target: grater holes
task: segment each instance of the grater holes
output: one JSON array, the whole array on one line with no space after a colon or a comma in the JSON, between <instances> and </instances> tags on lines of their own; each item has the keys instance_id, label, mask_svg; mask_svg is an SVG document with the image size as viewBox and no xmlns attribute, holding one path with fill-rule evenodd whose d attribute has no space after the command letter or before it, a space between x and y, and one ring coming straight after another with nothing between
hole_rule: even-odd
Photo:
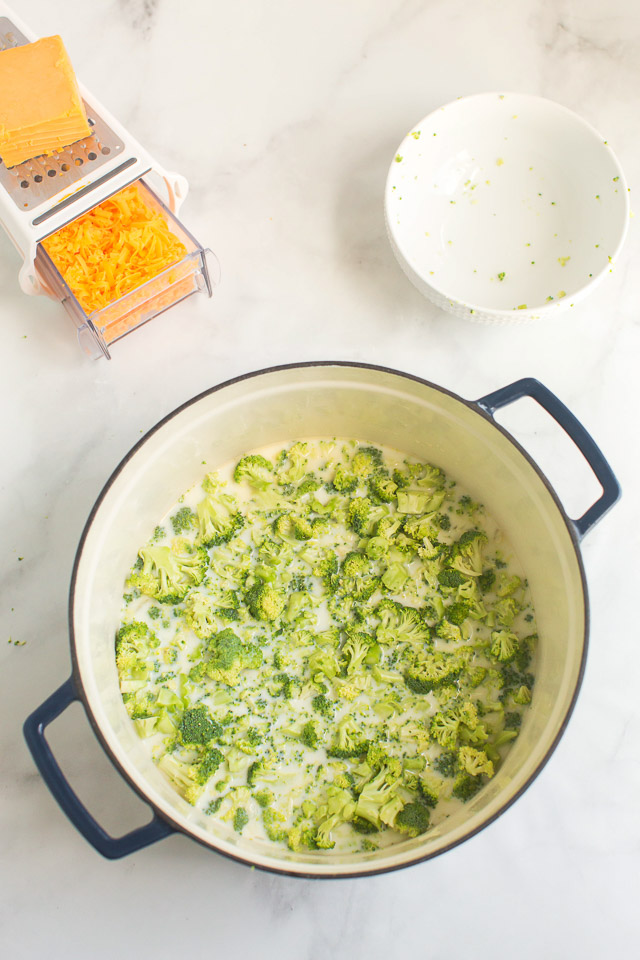
<instances>
[{"instance_id":1,"label":"grater holes","mask_svg":"<svg viewBox=\"0 0 640 960\"><path fill-rule=\"evenodd\" d=\"M93 118L89 117L88 116L87 121L90 126L94 126L95 124L95 122Z\"/></svg>"},{"instance_id":2,"label":"grater holes","mask_svg":"<svg viewBox=\"0 0 640 960\"><path fill-rule=\"evenodd\" d=\"M26 189L30 188L29 187L29 182L26 180L22 180L20 183L21 188Z\"/></svg>"},{"instance_id":3,"label":"grater holes","mask_svg":"<svg viewBox=\"0 0 640 960\"><path fill-rule=\"evenodd\" d=\"M38 174L36 174L33 178L35 183L41 183L43 179L42 175Z\"/></svg>"},{"instance_id":4,"label":"grater holes","mask_svg":"<svg viewBox=\"0 0 640 960\"><path fill-rule=\"evenodd\" d=\"M96 159L97 158L97 154L94 152L92 151L88 153L88 159L92 161Z\"/></svg>"},{"instance_id":5,"label":"grater holes","mask_svg":"<svg viewBox=\"0 0 640 960\"><path fill-rule=\"evenodd\" d=\"M109 155L111 151L109 147L105 146L104 145L101 149L101 153L106 156L107 155Z\"/></svg>"},{"instance_id":6,"label":"grater holes","mask_svg":"<svg viewBox=\"0 0 640 960\"><path fill-rule=\"evenodd\" d=\"M70 165L66 162L61 164L61 168L62 172L68 172L70 168Z\"/></svg>"},{"instance_id":7,"label":"grater holes","mask_svg":"<svg viewBox=\"0 0 640 960\"><path fill-rule=\"evenodd\" d=\"M76 166L82 166L84 161L83 160L81 157L77 157L74 162Z\"/></svg>"}]
</instances>

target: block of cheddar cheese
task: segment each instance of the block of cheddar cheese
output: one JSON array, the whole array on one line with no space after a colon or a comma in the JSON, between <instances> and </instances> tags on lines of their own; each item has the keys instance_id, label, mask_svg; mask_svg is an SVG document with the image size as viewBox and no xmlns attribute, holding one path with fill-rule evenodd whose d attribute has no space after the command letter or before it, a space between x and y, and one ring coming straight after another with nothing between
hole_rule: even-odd
<instances>
[{"instance_id":1,"label":"block of cheddar cheese","mask_svg":"<svg viewBox=\"0 0 640 960\"><path fill-rule=\"evenodd\" d=\"M74 71L60 37L51 36L24 45L0 51L0 156L8 168L29 159L44 154L49 154L91 134Z\"/></svg>"}]
</instances>

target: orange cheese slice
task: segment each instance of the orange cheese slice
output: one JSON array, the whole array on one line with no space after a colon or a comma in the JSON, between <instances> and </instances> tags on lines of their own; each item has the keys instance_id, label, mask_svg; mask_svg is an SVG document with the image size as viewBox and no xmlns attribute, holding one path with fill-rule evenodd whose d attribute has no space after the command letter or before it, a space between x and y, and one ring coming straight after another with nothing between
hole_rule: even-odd
<instances>
[{"instance_id":1,"label":"orange cheese slice","mask_svg":"<svg viewBox=\"0 0 640 960\"><path fill-rule=\"evenodd\" d=\"M91 134L75 75L60 36L51 36L24 45L0 51L0 156L6 166L10 167L39 155L55 151Z\"/></svg>"}]
</instances>

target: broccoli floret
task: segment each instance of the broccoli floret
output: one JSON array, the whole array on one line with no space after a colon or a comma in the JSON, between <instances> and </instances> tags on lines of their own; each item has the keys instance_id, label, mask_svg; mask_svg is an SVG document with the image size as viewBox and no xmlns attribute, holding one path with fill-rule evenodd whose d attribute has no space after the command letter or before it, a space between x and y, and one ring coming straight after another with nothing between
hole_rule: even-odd
<instances>
[{"instance_id":1,"label":"broccoli floret","mask_svg":"<svg viewBox=\"0 0 640 960\"><path fill-rule=\"evenodd\" d=\"M313 709L321 715L328 719L332 719L334 714L334 703L324 694L320 694L313 698L312 703Z\"/></svg>"},{"instance_id":2,"label":"broccoli floret","mask_svg":"<svg viewBox=\"0 0 640 960\"><path fill-rule=\"evenodd\" d=\"M481 575L477 579L479 589L484 593L490 591L494 584L496 579L496 575L493 569L490 568L483 571Z\"/></svg>"},{"instance_id":3,"label":"broccoli floret","mask_svg":"<svg viewBox=\"0 0 640 960\"><path fill-rule=\"evenodd\" d=\"M488 539L485 533L479 530L469 530L464 532L454 546L451 562L451 566L466 576L476 577L482 575L483 561L483 549Z\"/></svg>"},{"instance_id":4,"label":"broccoli floret","mask_svg":"<svg viewBox=\"0 0 640 960\"><path fill-rule=\"evenodd\" d=\"M427 774L418 777L418 790L422 803L432 808L436 807L440 797L440 792L442 784L440 780Z\"/></svg>"},{"instance_id":5,"label":"broccoli floret","mask_svg":"<svg viewBox=\"0 0 640 960\"><path fill-rule=\"evenodd\" d=\"M358 484L358 481L356 477L342 466L340 465L336 470L332 483L332 488L336 491L342 493L349 493L354 491Z\"/></svg>"},{"instance_id":6,"label":"broccoli floret","mask_svg":"<svg viewBox=\"0 0 640 960\"><path fill-rule=\"evenodd\" d=\"M308 494L313 493L321 487L321 482L310 475L301 480L294 492L290 496L296 502Z\"/></svg>"},{"instance_id":7,"label":"broccoli floret","mask_svg":"<svg viewBox=\"0 0 640 960\"><path fill-rule=\"evenodd\" d=\"M290 518L292 534L296 540L301 540L305 541L314 538L314 529L312 524L306 517L296 517L292 516Z\"/></svg>"},{"instance_id":8,"label":"broccoli floret","mask_svg":"<svg viewBox=\"0 0 640 960\"><path fill-rule=\"evenodd\" d=\"M185 603L185 620L187 624L199 638L204 639L208 638L217 630L216 615L220 612L214 608L211 598L207 594L194 590L188 596Z\"/></svg>"},{"instance_id":9,"label":"broccoli floret","mask_svg":"<svg viewBox=\"0 0 640 960\"><path fill-rule=\"evenodd\" d=\"M382 516L377 522L375 526L375 533L376 537L389 541L393 540L401 526L401 522L399 518L392 516Z\"/></svg>"},{"instance_id":10,"label":"broccoli floret","mask_svg":"<svg viewBox=\"0 0 640 960\"><path fill-rule=\"evenodd\" d=\"M437 688L456 680L464 667L464 662L456 654L436 653L413 665L405 674L405 684L415 693L426 694Z\"/></svg>"},{"instance_id":11,"label":"broccoli floret","mask_svg":"<svg viewBox=\"0 0 640 960\"><path fill-rule=\"evenodd\" d=\"M300 685L298 678L283 672L278 674L273 678L273 682L270 688L273 697L282 696L286 699L291 699L299 693Z\"/></svg>"},{"instance_id":12,"label":"broccoli floret","mask_svg":"<svg viewBox=\"0 0 640 960\"><path fill-rule=\"evenodd\" d=\"M233 819L233 827L236 832L241 833L244 828L249 822L249 816L246 810L242 807L238 807L235 811Z\"/></svg>"},{"instance_id":13,"label":"broccoli floret","mask_svg":"<svg viewBox=\"0 0 640 960\"><path fill-rule=\"evenodd\" d=\"M450 517L446 514L441 514L437 516L437 521L441 529L446 531L451 528L451 521Z\"/></svg>"},{"instance_id":14,"label":"broccoli floret","mask_svg":"<svg viewBox=\"0 0 640 960\"><path fill-rule=\"evenodd\" d=\"M244 456L237 464L234 471L234 479L238 484L245 480L253 487L258 490L266 490L274 481L273 470L273 466L264 456L256 454Z\"/></svg>"},{"instance_id":15,"label":"broccoli floret","mask_svg":"<svg viewBox=\"0 0 640 960\"><path fill-rule=\"evenodd\" d=\"M268 788L257 790L253 792L253 797L262 808L266 808L273 802L274 796L272 792Z\"/></svg>"},{"instance_id":16,"label":"broccoli floret","mask_svg":"<svg viewBox=\"0 0 640 960\"><path fill-rule=\"evenodd\" d=\"M282 825L285 819L283 814L275 810L271 807L267 807L263 812L263 825L268 838L274 842L281 842L287 840L287 832Z\"/></svg>"},{"instance_id":17,"label":"broccoli floret","mask_svg":"<svg viewBox=\"0 0 640 960\"><path fill-rule=\"evenodd\" d=\"M116 663L119 673L129 673L135 670L144 669L146 657L150 649L157 647L159 642L154 632L142 621L134 621L120 627L116 636L115 650L116 656Z\"/></svg>"},{"instance_id":18,"label":"broccoli floret","mask_svg":"<svg viewBox=\"0 0 640 960\"><path fill-rule=\"evenodd\" d=\"M338 675L340 668L335 656L334 650L326 646L318 646L309 658L308 665L312 677L317 678L317 674L324 674L328 679L332 679Z\"/></svg>"},{"instance_id":19,"label":"broccoli floret","mask_svg":"<svg viewBox=\"0 0 640 960\"><path fill-rule=\"evenodd\" d=\"M201 679L201 673L212 679L234 687L238 683L240 672L245 669L258 669L262 663L262 652L258 646L251 644L243 644L230 628L225 628L209 640L207 647L208 658L191 671L192 679Z\"/></svg>"},{"instance_id":20,"label":"broccoli floret","mask_svg":"<svg viewBox=\"0 0 640 960\"><path fill-rule=\"evenodd\" d=\"M518 637L506 630L500 631L493 631L491 635L491 641L490 652L491 656L503 663L509 663L515 659L519 649Z\"/></svg>"},{"instance_id":21,"label":"broccoli floret","mask_svg":"<svg viewBox=\"0 0 640 960\"><path fill-rule=\"evenodd\" d=\"M384 475L377 475L369 478L368 482L368 486L371 497L385 503L389 503L395 500L397 489L397 485L392 478Z\"/></svg>"},{"instance_id":22,"label":"broccoli floret","mask_svg":"<svg viewBox=\"0 0 640 960\"><path fill-rule=\"evenodd\" d=\"M347 637L341 651L341 660L345 667L347 674L351 674L361 667L366 657L371 651L374 641L372 637L365 633L353 630L348 630Z\"/></svg>"},{"instance_id":23,"label":"broccoli floret","mask_svg":"<svg viewBox=\"0 0 640 960\"><path fill-rule=\"evenodd\" d=\"M362 739L362 735L350 717L346 717L338 724L337 733L337 737L327 750L327 756L339 759L344 759L362 756L367 753L368 746L368 742Z\"/></svg>"},{"instance_id":24,"label":"broccoli floret","mask_svg":"<svg viewBox=\"0 0 640 960\"><path fill-rule=\"evenodd\" d=\"M458 762L461 769L468 774L475 777L485 775L490 778L494 773L494 769L493 764L484 751L476 749L470 746L462 746L458 753Z\"/></svg>"},{"instance_id":25,"label":"broccoli floret","mask_svg":"<svg viewBox=\"0 0 640 960\"><path fill-rule=\"evenodd\" d=\"M465 578L459 570L446 567L438 573L437 578L440 585L446 588L456 588L465 583Z\"/></svg>"},{"instance_id":26,"label":"broccoli floret","mask_svg":"<svg viewBox=\"0 0 640 960\"><path fill-rule=\"evenodd\" d=\"M445 616L449 623L460 626L466 619L469 615L470 606L468 602L462 601L457 601L444 608Z\"/></svg>"},{"instance_id":27,"label":"broccoli floret","mask_svg":"<svg viewBox=\"0 0 640 960\"><path fill-rule=\"evenodd\" d=\"M223 761L224 757L220 750L216 748L212 748L206 752L198 767L196 778L197 783L204 785L218 769L220 765Z\"/></svg>"},{"instance_id":28,"label":"broccoli floret","mask_svg":"<svg viewBox=\"0 0 640 960\"><path fill-rule=\"evenodd\" d=\"M196 744L203 745L218 737L222 734L222 728L219 723L213 720L205 706L200 706L188 709L183 713L179 729L182 742L186 744Z\"/></svg>"},{"instance_id":29,"label":"broccoli floret","mask_svg":"<svg viewBox=\"0 0 640 960\"><path fill-rule=\"evenodd\" d=\"M430 816L428 807L419 803L408 803L397 814L393 825L396 830L413 838L425 832L429 826Z\"/></svg>"},{"instance_id":30,"label":"broccoli floret","mask_svg":"<svg viewBox=\"0 0 640 960\"><path fill-rule=\"evenodd\" d=\"M175 534L178 535L191 529L195 523L196 517L192 510L188 507L181 507L171 518L171 524Z\"/></svg>"},{"instance_id":31,"label":"broccoli floret","mask_svg":"<svg viewBox=\"0 0 640 960\"><path fill-rule=\"evenodd\" d=\"M436 636L443 640L450 642L459 643L462 639L462 634L459 626L444 619L436 627Z\"/></svg>"},{"instance_id":32,"label":"broccoli floret","mask_svg":"<svg viewBox=\"0 0 640 960\"><path fill-rule=\"evenodd\" d=\"M339 565L339 561L337 555L331 551L325 551L321 558L315 564L312 569L313 575L322 578L326 589L330 592L334 592L337 585Z\"/></svg>"},{"instance_id":33,"label":"broccoli floret","mask_svg":"<svg viewBox=\"0 0 640 960\"><path fill-rule=\"evenodd\" d=\"M435 770L445 778L453 778L458 773L458 764L456 752L444 751L433 760L432 765Z\"/></svg>"},{"instance_id":34,"label":"broccoli floret","mask_svg":"<svg viewBox=\"0 0 640 960\"><path fill-rule=\"evenodd\" d=\"M531 701L531 691L529 687L522 685L512 695L513 702L521 705L528 705Z\"/></svg>"},{"instance_id":35,"label":"broccoli floret","mask_svg":"<svg viewBox=\"0 0 640 960\"><path fill-rule=\"evenodd\" d=\"M321 741L321 736L318 732L317 725L312 721L308 721L303 725L300 737L301 742L310 749L317 749Z\"/></svg>"},{"instance_id":36,"label":"broccoli floret","mask_svg":"<svg viewBox=\"0 0 640 960\"><path fill-rule=\"evenodd\" d=\"M399 643L409 643L421 647L429 643L430 637L429 628L417 610L385 598L377 606L375 612L381 621L376 631L376 638L378 642L387 645L391 645Z\"/></svg>"},{"instance_id":37,"label":"broccoli floret","mask_svg":"<svg viewBox=\"0 0 640 960\"><path fill-rule=\"evenodd\" d=\"M358 477L367 478L383 469L383 456L381 451L377 448L370 446L365 447L360 447L351 460L351 468L354 474Z\"/></svg>"},{"instance_id":38,"label":"broccoli floret","mask_svg":"<svg viewBox=\"0 0 640 960\"><path fill-rule=\"evenodd\" d=\"M287 469L279 469L278 474L280 482L286 484L294 484L299 482L305 474L309 450L308 443L301 441L295 443L286 451L282 451L283 456L282 459L288 460L289 465Z\"/></svg>"},{"instance_id":39,"label":"broccoli floret","mask_svg":"<svg viewBox=\"0 0 640 960\"><path fill-rule=\"evenodd\" d=\"M355 532L361 536L365 535L368 528L372 502L369 497L359 497L351 500L347 511L347 520L349 525Z\"/></svg>"},{"instance_id":40,"label":"broccoli floret","mask_svg":"<svg viewBox=\"0 0 640 960\"><path fill-rule=\"evenodd\" d=\"M283 611L286 603L286 597L269 583L258 582L245 594L245 600L250 612L255 619L263 621L272 621L278 618Z\"/></svg>"},{"instance_id":41,"label":"broccoli floret","mask_svg":"<svg viewBox=\"0 0 640 960\"><path fill-rule=\"evenodd\" d=\"M465 802L472 798L479 791L483 785L481 777L473 776L465 772L461 772L456 778L452 790L452 796Z\"/></svg>"},{"instance_id":42,"label":"broccoli floret","mask_svg":"<svg viewBox=\"0 0 640 960\"><path fill-rule=\"evenodd\" d=\"M355 811L356 816L361 817L373 823L379 828L383 823L391 827L404 804L397 792L399 781L399 773L384 763L378 773L365 784L359 796Z\"/></svg>"},{"instance_id":43,"label":"broccoli floret","mask_svg":"<svg viewBox=\"0 0 640 960\"><path fill-rule=\"evenodd\" d=\"M200 584L204 578L209 564L209 558L205 549L196 547L181 539L175 539L170 546L162 545L153 545L140 549L139 556L142 562L141 567L133 570L128 582L131 587L137 588L140 592L165 603L177 603L183 600L189 589Z\"/></svg>"},{"instance_id":44,"label":"broccoli floret","mask_svg":"<svg viewBox=\"0 0 640 960\"><path fill-rule=\"evenodd\" d=\"M196 505L198 532L198 543L207 547L216 546L227 542L233 538L244 525L244 519L242 515L235 507L235 501L230 497L223 495L216 497L208 496Z\"/></svg>"},{"instance_id":45,"label":"broccoli floret","mask_svg":"<svg viewBox=\"0 0 640 960\"><path fill-rule=\"evenodd\" d=\"M355 816L350 822L352 827L357 833L364 834L379 833L379 828L372 822L359 816Z\"/></svg>"},{"instance_id":46,"label":"broccoli floret","mask_svg":"<svg viewBox=\"0 0 640 960\"><path fill-rule=\"evenodd\" d=\"M511 730L517 730L520 728L522 721L522 715L516 711L511 712L506 712L504 715L504 729Z\"/></svg>"},{"instance_id":47,"label":"broccoli floret","mask_svg":"<svg viewBox=\"0 0 640 960\"><path fill-rule=\"evenodd\" d=\"M371 566L369 560L362 554L351 550L345 557L342 563L341 570L342 575L348 577L353 578L367 574L370 570Z\"/></svg>"},{"instance_id":48,"label":"broccoli floret","mask_svg":"<svg viewBox=\"0 0 640 960\"><path fill-rule=\"evenodd\" d=\"M438 548L437 539L434 535L434 531L431 516L407 515L403 523L403 530L405 534L413 540L418 542L428 538L435 543L434 551Z\"/></svg>"},{"instance_id":49,"label":"broccoli floret","mask_svg":"<svg viewBox=\"0 0 640 960\"><path fill-rule=\"evenodd\" d=\"M460 720L456 715L450 712L444 713L440 711L433 716L430 725L430 735L445 749L453 749L456 745Z\"/></svg>"}]
</instances>

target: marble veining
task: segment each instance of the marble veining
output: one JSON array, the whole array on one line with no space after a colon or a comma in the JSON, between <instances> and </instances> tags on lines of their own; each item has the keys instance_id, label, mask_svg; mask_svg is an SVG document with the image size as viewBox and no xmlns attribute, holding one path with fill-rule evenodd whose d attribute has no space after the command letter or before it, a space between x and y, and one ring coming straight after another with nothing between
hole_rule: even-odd
<instances>
[{"instance_id":1,"label":"marble veining","mask_svg":"<svg viewBox=\"0 0 640 960\"><path fill-rule=\"evenodd\" d=\"M640 61L640 8L635 0L449 0L328 0L324 3L115 0L23 0L19 13L39 34L61 33L81 80L165 166L187 175L192 189L181 212L186 225L219 256L223 279L212 300L194 297L114 346L112 361L89 362L76 344L74 330L60 305L19 292L18 256L0 232L0 315L2 330L2 470L0 587L3 694L0 700L0 953L15 960L70 958L252 956L293 960L359 957L380 960L411 954L433 960L504 957L593 960L635 951L640 869L640 729L636 680L640 667L633 588L638 553L640 456L635 436L640 409L637 364L640 348L640 248L634 220L618 263L591 297L557 318L522 327L476 326L446 315L423 299L397 267L386 240L382 209L384 182L396 145L417 120L458 96L487 90L511 90L549 96L584 116L614 147L633 192L640 179L640 136L637 119ZM269 364L331 358L381 363L414 373L473 399L523 376L535 376L558 394L591 432L620 478L624 498L582 543L591 602L591 643L583 689L566 733L541 775L509 811L478 836L438 859L386 877L315 883L251 871L178 835L116 863L101 859L66 820L42 783L22 739L21 721L70 674L66 602L73 559L87 515L109 474L140 436L174 407L217 382ZM49 729L63 768L100 822L116 836L143 822L149 812L110 767L77 706ZM598 494L591 474L553 423L524 404L504 419L546 470L572 516L580 516Z\"/></svg>"}]
</instances>

